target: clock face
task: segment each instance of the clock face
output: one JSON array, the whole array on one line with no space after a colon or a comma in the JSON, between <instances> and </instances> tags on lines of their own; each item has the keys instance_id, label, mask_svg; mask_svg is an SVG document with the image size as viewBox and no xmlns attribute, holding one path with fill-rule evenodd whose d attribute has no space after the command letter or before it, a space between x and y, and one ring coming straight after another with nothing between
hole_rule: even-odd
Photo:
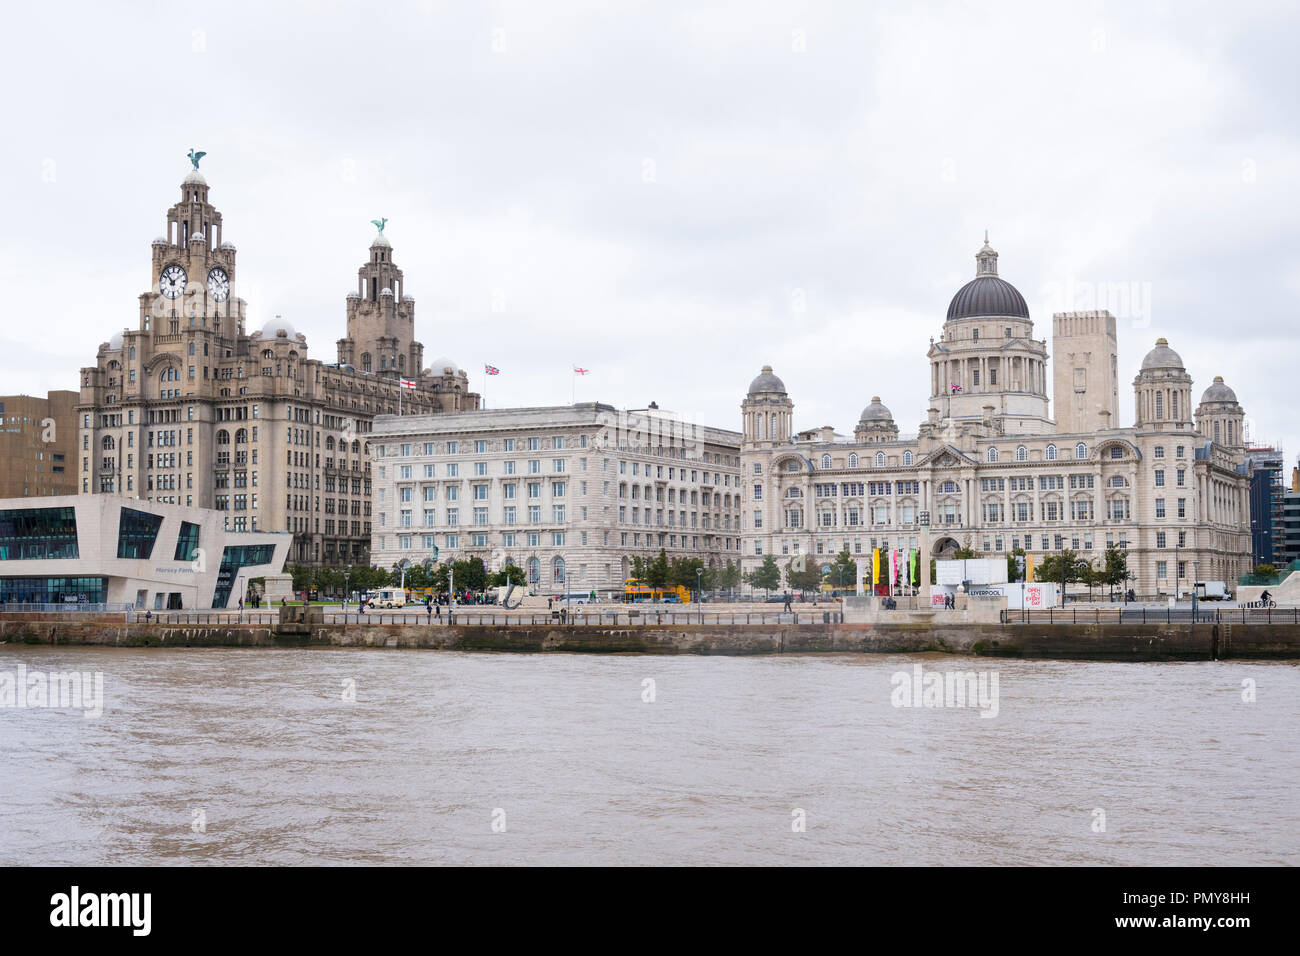
<instances>
[{"instance_id":1,"label":"clock face","mask_svg":"<svg viewBox=\"0 0 1300 956\"><path fill-rule=\"evenodd\" d=\"M209 273L207 283L208 292L213 299L218 302L223 302L228 298L230 290L230 284L228 275L224 269L218 267L212 269Z\"/></svg>"},{"instance_id":2,"label":"clock face","mask_svg":"<svg viewBox=\"0 0 1300 956\"><path fill-rule=\"evenodd\" d=\"M173 264L165 268L160 275L160 292L169 299L175 299L183 294L186 283L186 273L182 267Z\"/></svg>"}]
</instances>

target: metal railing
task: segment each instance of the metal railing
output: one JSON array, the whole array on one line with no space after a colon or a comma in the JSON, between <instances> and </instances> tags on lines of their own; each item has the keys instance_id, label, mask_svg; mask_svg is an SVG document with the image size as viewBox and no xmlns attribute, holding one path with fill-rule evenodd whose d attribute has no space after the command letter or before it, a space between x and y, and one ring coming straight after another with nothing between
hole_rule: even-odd
<instances>
[{"instance_id":1,"label":"metal railing","mask_svg":"<svg viewBox=\"0 0 1300 956\"><path fill-rule=\"evenodd\" d=\"M1138 608L1059 608L1012 610L1003 610L1003 623L1007 625L1026 624L1084 624L1107 623L1144 624L1177 623L1237 624L1300 624L1300 607L1276 608L1208 608L1201 606L1194 612L1189 608L1148 607Z\"/></svg>"},{"instance_id":2,"label":"metal railing","mask_svg":"<svg viewBox=\"0 0 1300 956\"><path fill-rule=\"evenodd\" d=\"M328 625L444 626L534 627L543 626L577 627L714 626L843 624L842 612L835 610L785 612L779 611L717 612L611 610L570 613L560 610L533 612L509 612L500 610L458 609L451 611L444 607L441 614L390 612L325 612L324 623ZM152 615L148 622L166 626L219 626L238 625L271 626L279 623L279 613L224 611L165 611ZM143 614L137 614L137 620L145 620Z\"/></svg>"},{"instance_id":3,"label":"metal railing","mask_svg":"<svg viewBox=\"0 0 1300 956\"><path fill-rule=\"evenodd\" d=\"M27 613L91 614L136 612L143 615L143 609L139 609L128 603L5 603L0 605L0 612Z\"/></svg>"}]
</instances>

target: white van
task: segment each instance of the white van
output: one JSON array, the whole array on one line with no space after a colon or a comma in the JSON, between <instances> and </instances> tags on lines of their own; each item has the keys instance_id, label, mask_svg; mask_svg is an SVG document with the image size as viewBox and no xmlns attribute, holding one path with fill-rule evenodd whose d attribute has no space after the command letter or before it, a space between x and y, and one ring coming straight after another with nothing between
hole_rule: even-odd
<instances>
[{"instance_id":1,"label":"white van","mask_svg":"<svg viewBox=\"0 0 1300 956\"><path fill-rule=\"evenodd\" d=\"M405 606L405 593L400 589L381 589L370 594L370 602L374 607L397 608Z\"/></svg>"}]
</instances>

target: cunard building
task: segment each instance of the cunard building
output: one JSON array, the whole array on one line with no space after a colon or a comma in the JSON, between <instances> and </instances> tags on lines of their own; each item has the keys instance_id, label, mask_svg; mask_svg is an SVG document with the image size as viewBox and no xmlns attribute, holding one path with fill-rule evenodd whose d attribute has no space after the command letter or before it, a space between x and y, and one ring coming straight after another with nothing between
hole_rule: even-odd
<instances>
[{"instance_id":1,"label":"cunard building","mask_svg":"<svg viewBox=\"0 0 1300 956\"><path fill-rule=\"evenodd\" d=\"M140 295L137 321L99 346L95 364L83 369L79 404L78 481L80 493L118 493L164 503L219 509L230 531L285 531L294 534L291 562L328 565L369 563L372 479L367 439L374 415L422 415L479 408L479 395L470 392L466 374L444 359L424 367L422 344L414 339L415 299L408 294L382 223L346 301L346 335L337 342L338 362L309 359L307 338L279 318L252 332L245 329L246 302L237 296L236 246L225 235L221 213L209 202L209 187L193 156L194 168L181 183L179 201L167 211L165 233L151 243L149 290Z\"/></svg>"},{"instance_id":2,"label":"cunard building","mask_svg":"<svg viewBox=\"0 0 1300 956\"><path fill-rule=\"evenodd\" d=\"M783 568L793 555L870 554L871 548L917 549L921 519L929 516L931 556L950 556L960 547L988 557L1021 549L1038 558L1069 548L1096 562L1111 545L1126 550L1134 589L1144 595L1184 592L1194 579L1231 581L1251 569L1249 474L1242 431L1244 412L1234 392L1218 376L1193 404L1193 382L1180 357L1162 337L1144 358L1133 384L1134 424L1120 428L1116 324L1105 311L1055 314L1052 363L1044 340L1036 340L1027 305L1015 287L998 276L997 255L986 242L977 255L977 275L952 298L941 334L929 347L931 405L917 435L903 436L886 406L875 396L863 411L850 439L828 427L796 433L791 395L769 365L753 380L743 403L742 512L744 569L751 570L773 553ZM1048 376L1054 382L1055 418L1049 413Z\"/></svg>"}]
</instances>

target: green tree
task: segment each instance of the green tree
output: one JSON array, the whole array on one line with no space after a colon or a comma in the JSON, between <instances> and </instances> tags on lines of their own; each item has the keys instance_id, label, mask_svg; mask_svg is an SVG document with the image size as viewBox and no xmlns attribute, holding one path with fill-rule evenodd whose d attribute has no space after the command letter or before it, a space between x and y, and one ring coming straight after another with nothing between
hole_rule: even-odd
<instances>
[{"instance_id":1,"label":"green tree","mask_svg":"<svg viewBox=\"0 0 1300 956\"><path fill-rule=\"evenodd\" d=\"M453 582L457 591L469 590L474 591L480 591L486 588L488 581L487 571L481 558L476 556L452 562Z\"/></svg>"},{"instance_id":2,"label":"green tree","mask_svg":"<svg viewBox=\"0 0 1300 956\"><path fill-rule=\"evenodd\" d=\"M781 573L773 555L767 554L758 568L744 575L744 580L753 588L770 592L779 588L781 581Z\"/></svg>"},{"instance_id":3,"label":"green tree","mask_svg":"<svg viewBox=\"0 0 1300 956\"><path fill-rule=\"evenodd\" d=\"M857 565L849 551L845 549L838 553L831 564L829 572L826 576L826 581L838 589L857 591Z\"/></svg>"},{"instance_id":4,"label":"green tree","mask_svg":"<svg viewBox=\"0 0 1300 956\"><path fill-rule=\"evenodd\" d=\"M822 581L822 573L819 566L808 557L801 561L794 559L787 563L785 570L787 583L793 588L800 591L818 591Z\"/></svg>"},{"instance_id":5,"label":"green tree","mask_svg":"<svg viewBox=\"0 0 1300 956\"><path fill-rule=\"evenodd\" d=\"M526 576L524 571L511 562L491 576L491 587L503 587L509 584L520 586L526 583Z\"/></svg>"},{"instance_id":6,"label":"green tree","mask_svg":"<svg viewBox=\"0 0 1300 956\"><path fill-rule=\"evenodd\" d=\"M669 583L670 575L670 566L665 550L661 549L659 556L647 563L645 581L651 588L661 588Z\"/></svg>"},{"instance_id":7,"label":"green tree","mask_svg":"<svg viewBox=\"0 0 1300 956\"><path fill-rule=\"evenodd\" d=\"M1080 559L1076 552L1070 549L1044 557L1035 570L1035 576L1037 580L1046 582L1050 581L1060 584L1084 581L1088 563Z\"/></svg>"},{"instance_id":8,"label":"green tree","mask_svg":"<svg viewBox=\"0 0 1300 956\"><path fill-rule=\"evenodd\" d=\"M1122 549L1113 546L1107 548L1104 557L1101 572L1101 583L1109 587L1122 587L1126 585L1128 572L1127 565L1127 553Z\"/></svg>"},{"instance_id":9,"label":"green tree","mask_svg":"<svg viewBox=\"0 0 1300 956\"><path fill-rule=\"evenodd\" d=\"M304 565L295 564L287 566L287 569L292 578L292 587L295 592L301 592L309 590L312 581L313 569Z\"/></svg>"},{"instance_id":10,"label":"green tree","mask_svg":"<svg viewBox=\"0 0 1300 956\"><path fill-rule=\"evenodd\" d=\"M953 558L956 560L968 560L977 558L977 554L974 549L967 547L958 547L954 553Z\"/></svg>"},{"instance_id":11,"label":"green tree","mask_svg":"<svg viewBox=\"0 0 1300 956\"><path fill-rule=\"evenodd\" d=\"M731 589L739 585L741 581L741 574L739 565L728 558L726 566L721 571L719 575L718 586L722 588Z\"/></svg>"},{"instance_id":12,"label":"green tree","mask_svg":"<svg viewBox=\"0 0 1300 956\"><path fill-rule=\"evenodd\" d=\"M1254 574L1261 577L1274 577L1277 573L1277 569L1275 565L1270 563L1260 563L1255 566Z\"/></svg>"},{"instance_id":13,"label":"green tree","mask_svg":"<svg viewBox=\"0 0 1300 956\"><path fill-rule=\"evenodd\" d=\"M1025 553L1024 548L1015 548L1012 552L1007 555L1007 572L1008 582L1017 582L1021 580L1023 576L1020 567L1020 563L1017 559L1024 559Z\"/></svg>"},{"instance_id":14,"label":"green tree","mask_svg":"<svg viewBox=\"0 0 1300 956\"><path fill-rule=\"evenodd\" d=\"M669 575L669 583L681 586L693 591L697 588L698 580L697 571L704 570L703 560L696 558L675 558L671 563Z\"/></svg>"}]
</instances>

